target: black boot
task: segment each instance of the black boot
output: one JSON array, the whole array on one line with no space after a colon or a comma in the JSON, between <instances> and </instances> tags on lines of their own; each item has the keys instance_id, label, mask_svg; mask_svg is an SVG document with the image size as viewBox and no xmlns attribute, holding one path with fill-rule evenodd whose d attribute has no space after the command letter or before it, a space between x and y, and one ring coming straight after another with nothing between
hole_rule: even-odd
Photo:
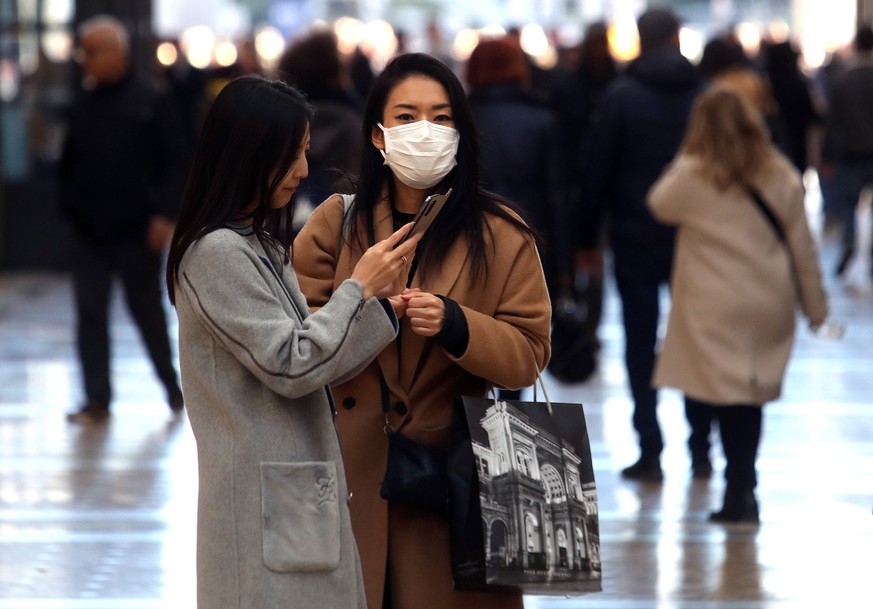
<instances>
[{"instance_id":1,"label":"black boot","mask_svg":"<svg viewBox=\"0 0 873 609\"><path fill-rule=\"evenodd\" d=\"M728 488L725 492L723 506L721 510L710 514L709 520L714 522L729 523L751 523L755 524L759 523L759 512L758 505L753 489L734 489Z\"/></svg>"},{"instance_id":2,"label":"black boot","mask_svg":"<svg viewBox=\"0 0 873 609\"><path fill-rule=\"evenodd\" d=\"M659 482L663 480L663 473L660 464L659 457L655 456L654 457L644 455L635 463L623 469L621 472L622 477L629 479L650 482Z\"/></svg>"}]
</instances>

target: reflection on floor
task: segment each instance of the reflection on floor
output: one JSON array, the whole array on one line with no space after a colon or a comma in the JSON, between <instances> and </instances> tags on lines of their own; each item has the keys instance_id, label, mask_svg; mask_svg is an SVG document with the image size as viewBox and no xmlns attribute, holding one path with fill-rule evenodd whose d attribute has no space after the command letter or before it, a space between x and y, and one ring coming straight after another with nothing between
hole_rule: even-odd
<instances>
[{"instance_id":1,"label":"reflection on floor","mask_svg":"<svg viewBox=\"0 0 873 609\"><path fill-rule=\"evenodd\" d=\"M838 252L833 238L824 238L821 255L835 315L849 324L845 340L830 343L812 337L801 327L782 399L766 408L760 472L761 527L714 526L705 517L720 499L724 484L718 474L709 481L692 481L684 448L686 430L678 393L663 392L660 413L667 443L663 461L666 479L662 485L627 483L615 473L637 457L622 361L622 336L616 300L610 290L602 330L602 364L595 378L582 385L562 385L547 377L552 400L584 403L591 435L600 506L604 592L577 599L527 597L528 609L666 609L670 608L755 609L873 606L873 588L870 584L873 509L873 304L867 260L857 261L846 278L838 281L831 274ZM113 320L113 373L117 396L114 418L106 427L82 428L65 423L64 412L76 406L80 393L71 332L70 287L66 276L50 274L0 274L0 609L156 609L194 606L194 556L197 479L194 441L186 419L172 420L131 323L117 298ZM724 460L717 453L716 466L720 472Z\"/></svg>"}]
</instances>

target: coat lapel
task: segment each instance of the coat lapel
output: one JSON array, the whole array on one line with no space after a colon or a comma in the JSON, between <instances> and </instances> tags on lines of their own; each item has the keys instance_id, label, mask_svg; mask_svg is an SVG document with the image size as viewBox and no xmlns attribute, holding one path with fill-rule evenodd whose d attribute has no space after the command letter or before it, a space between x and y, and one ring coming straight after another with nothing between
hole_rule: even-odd
<instances>
[{"instance_id":1,"label":"coat lapel","mask_svg":"<svg viewBox=\"0 0 873 609\"><path fill-rule=\"evenodd\" d=\"M417 376L426 368L425 361L437 346L432 344L429 349L427 343L436 339L422 336L413 332L408 320L402 320L400 334L377 358L388 385L394 395L406 400L408 395L405 389L413 385L417 380ZM412 285L430 293L451 297L460 276L464 271L468 253L466 240L462 237L453 244L438 272L427 279L426 283L421 284L413 280ZM393 231L393 222L390 204L387 200L381 200L374 211L376 241L382 240L390 236Z\"/></svg>"},{"instance_id":2,"label":"coat lapel","mask_svg":"<svg viewBox=\"0 0 873 609\"><path fill-rule=\"evenodd\" d=\"M382 374L392 394L399 397L405 402L407 398L407 393L404 388L410 386L401 380L401 373L399 343L404 335L408 333L403 329L408 328L408 323L401 319L400 333L396 339L387 345L377 357ZM377 242L388 238L393 232L393 222L390 202L384 197L376 205L374 211L374 235Z\"/></svg>"}]
</instances>

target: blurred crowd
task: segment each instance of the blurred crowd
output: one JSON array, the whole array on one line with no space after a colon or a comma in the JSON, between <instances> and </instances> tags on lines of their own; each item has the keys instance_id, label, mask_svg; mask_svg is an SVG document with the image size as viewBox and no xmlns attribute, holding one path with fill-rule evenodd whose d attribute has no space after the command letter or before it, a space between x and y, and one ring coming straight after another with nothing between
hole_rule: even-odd
<instances>
[{"instance_id":1,"label":"blurred crowd","mask_svg":"<svg viewBox=\"0 0 873 609\"><path fill-rule=\"evenodd\" d=\"M567 228L574 223L574 208L584 206L583 181L591 154L589 142L601 95L634 61L620 62L611 50L606 22L589 23L578 45L558 47L557 62L547 69L522 49L519 30L511 27L502 35L484 36L467 59L455 60L444 49L437 28L431 24L426 34L434 55L453 67L467 88L485 139L485 170L488 187L522 205L537 228L549 236L553 246L544 259L552 281L549 288L568 288L575 279L589 283L598 263L584 257ZM230 65L194 69L182 55L161 73L177 105L191 149L211 100L234 77L248 73L280 78L302 89L316 109L312 141L311 174L305 194L304 214L334 192L351 188L360 148L359 130L363 101L378 70L361 46L350 54L342 51L336 33L326 26L315 26L289 40L285 52L274 66L264 67L250 40L237 43L237 60ZM694 66L701 82L727 84L741 89L763 113L773 141L801 173L815 169L822 185L826 226L843 234L844 250L835 272L844 273L855 252L853 195L834 187L833 128L829 129L834 82L868 53L863 28L857 46L833 52L826 64L813 72L803 67L801 51L793 40L762 39L755 54L748 53L733 30L720 31L707 42ZM406 52L404 32L398 32L396 54ZM525 151L504 144L509 141L525 141ZM584 278L573 277L576 269L586 271Z\"/></svg>"},{"instance_id":2,"label":"blurred crowd","mask_svg":"<svg viewBox=\"0 0 873 609\"><path fill-rule=\"evenodd\" d=\"M639 460L622 471L624 478L660 482L663 440L657 418L658 386L685 390L691 466L694 477L711 476L710 437L717 421L728 460L728 493L714 520L757 521L755 459L761 428L760 405L778 398L794 332L795 306L799 304L813 329L828 321L828 309L804 208L804 175L819 176L825 224L841 236L842 253L833 272L841 276L857 254L855 218L860 196L873 181L873 29L862 24L852 45L813 75L804 71L799 50L792 40L763 40L757 53L751 56L731 31L712 37L695 63L680 54L680 19L670 10L649 9L637 19L640 54L622 63L611 53L607 23L591 23L579 45L562 51L555 66L546 69L525 51L518 30L480 39L468 58L459 63L436 51L448 74L460 81L481 139L481 187L515 206L540 238L540 255L553 311L551 372L562 381L582 382L596 369L599 316L605 270L612 270L622 305L626 365L640 450ZM282 80L300 90L312 107L308 177L298 191L296 229L330 194L355 192L362 156L364 103L378 74L365 52L343 53L334 30L318 26L291 40L274 66L262 66L252 44L240 44L233 65L201 70L179 60L163 73L179 122L171 121L157 91L139 89L126 74L123 31L99 21L83 43L86 95L75 111L65 155L65 208L80 232L83 247L77 259L81 351L95 370L83 416L108 417L106 306L109 274L115 269L134 283L141 267L158 268L161 243L129 251L114 220L134 234L146 227L159 241L172 223L173 210L156 205L158 184L165 205L178 181L168 159L192 155L206 112L222 90L238 76L255 74ZM174 412L182 409L176 379L164 343L150 347ZM658 361L662 290L673 289L674 306L667 336L671 356ZM754 291L760 309L744 307L751 299L709 301L692 293L703 286L707 297L721 289L729 295ZM95 164L93 150L124 129L128 149L105 149L105 158ZM143 215L116 216L120 194L136 202ZM160 315L138 312L146 336L165 324ZM131 303L147 300L155 310L157 289L152 285L147 294L129 293ZM773 305L766 328L757 328L758 312ZM773 229L744 244L743 239L764 228L762 213ZM703 244L704 252L689 265L687 251ZM712 279L737 278L740 283L715 286ZM724 363L751 361L740 373ZM103 205L100 212L82 202L95 199ZM118 269L123 252L131 263ZM715 329L697 323L715 319ZM726 332L710 345L713 332ZM397 55L406 51L400 36ZM93 335L102 337L95 353ZM700 315L724 307L722 314ZM734 343L750 331L742 346Z\"/></svg>"}]
</instances>

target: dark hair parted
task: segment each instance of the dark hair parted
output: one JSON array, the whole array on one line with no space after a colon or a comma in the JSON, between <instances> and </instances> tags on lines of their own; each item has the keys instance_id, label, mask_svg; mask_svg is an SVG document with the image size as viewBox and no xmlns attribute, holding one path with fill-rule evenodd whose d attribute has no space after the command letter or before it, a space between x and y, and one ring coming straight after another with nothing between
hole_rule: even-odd
<instances>
[{"instance_id":1,"label":"dark hair parted","mask_svg":"<svg viewBox=\"0 0 873 609\"><path fill-rule=\"evenodd\" d=\"M292 228L293 202L279 210L273 208L273 196L285 176L304 149L303 139L312 116L312 111L301 92L279 80L270 80L257 76L244 76L236 79L223 88L212 104L204 122L182 200L168 256L166 276L170 301L175 304L175 284L183 255L189 246L200 237L230 223L251 220L251 230L262 241L288 252L293 238Z\"/></svg>"},{"instance_id":2,"label":"dark hair parted","mask_svg":"<svg viewBox=\"0 0 873 609\"><path fill-rule=\"evenodd\" d=\"M419 261L418 271L423 278L440 267L453 243L462 236L466 239L472 263L470 271L474 279L481 273L488 274L484 234L486 228L485 213L505 219L536 240L536 234L506 208L521 216L517 207L500 197L481 188L479 181L480 148L477 128L461 82L449 67L434 57L421 53L408 53L394 57L375 80L366 104L363 125L363 147L355 203L350 210L350 243L365 249L375 243L374 228L374 209L386 188L390 199L394 199L394 184L392 170L386 165L380 151L372 145L372 134L378 123L385 123L384 111L391 91L408 77L419 76L437 81L447 92L455 126L459 133L459 144L456 156L457 165L433 191L444 192L451 186L453 193L419 245L416 256Z\"/></svg>"}]
</instances>

